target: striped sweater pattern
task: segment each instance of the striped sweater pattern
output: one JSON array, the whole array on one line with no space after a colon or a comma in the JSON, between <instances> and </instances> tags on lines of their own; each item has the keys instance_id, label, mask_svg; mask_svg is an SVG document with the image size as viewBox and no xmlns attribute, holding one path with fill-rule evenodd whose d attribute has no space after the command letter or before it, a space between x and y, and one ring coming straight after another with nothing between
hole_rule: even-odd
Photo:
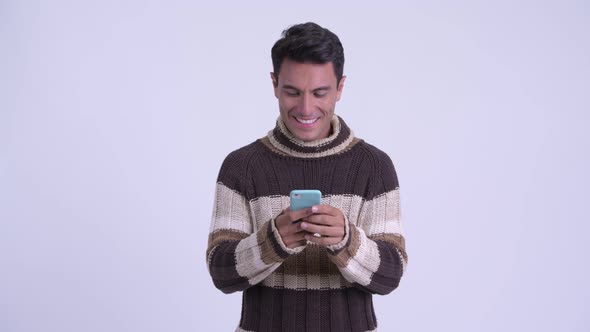
<instances>
[{"instance_id":1,"label":"striped sweater pattern","mask_svg":"<svg viewBox=\"0 0 590 332\"><path fill-rule=\"evenodd\" d=\"M213 213L208 242L207 261L209 271L216 287L226 293L243 291L242 314L237 331L354 331L376 331L377 325L371 294L388 294L398 286L407 261L400 217L398 181L392 161L384 152L356 137L341 118L333 115L331 136L314 142L303 142L292 136L279 117L276 127L264 137L229 154L222 164L217 181ZM326 247L311 243L295 248L289 248L284 245L273 221L289 204L289 192L294 189L319 189L322 193L322 203L339 208L344 213L346 224L346 235L340 243Z\"/></svg>"}]
</instances>

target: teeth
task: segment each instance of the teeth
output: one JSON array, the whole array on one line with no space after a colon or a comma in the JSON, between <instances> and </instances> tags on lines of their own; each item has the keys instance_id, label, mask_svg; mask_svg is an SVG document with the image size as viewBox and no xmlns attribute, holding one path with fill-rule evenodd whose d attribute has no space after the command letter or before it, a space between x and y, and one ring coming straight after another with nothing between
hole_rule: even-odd
<instances>
[{"instance_id":1,"label":"teeth","mask_svg":"<svg viewBox=\"0 0 590 332\"><path fill-rule=\"evenodd\" d=\"M317 118L308 120L297 118L295 118L297 121L303 124L311 124L317 121L319 119Z\"/></svg>"}]
</instances>

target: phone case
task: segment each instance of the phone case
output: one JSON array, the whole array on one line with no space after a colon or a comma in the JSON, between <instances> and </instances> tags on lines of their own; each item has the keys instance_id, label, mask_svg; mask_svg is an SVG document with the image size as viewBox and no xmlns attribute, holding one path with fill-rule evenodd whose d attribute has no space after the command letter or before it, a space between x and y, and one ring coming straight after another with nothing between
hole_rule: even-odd
<instances>
[{"instance_id":1,"label":"phone case","mask_svg":"<svg viewBox=\"0 0 590 332\"><path fill-rule=\"evenodd\" d=\"M318 190L294 190L290 192L290 207L292 211L294 211L310 207L314 205L321 205L321 192Z\"/></svg>"}]
</instances>

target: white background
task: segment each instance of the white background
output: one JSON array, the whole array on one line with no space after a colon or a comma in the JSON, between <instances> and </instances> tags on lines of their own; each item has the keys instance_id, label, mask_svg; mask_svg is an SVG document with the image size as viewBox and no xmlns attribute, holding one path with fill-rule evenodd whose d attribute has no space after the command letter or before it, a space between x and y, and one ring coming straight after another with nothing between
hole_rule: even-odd
<instances>
[{"instance_id":1,"label":"white background","mask_svg":"<svg viewBox=\"0 0 590 332\"><path fill-rule=\"evenodd\" d=\"M202 5L195 1L4 1L0 2L0 330L4 332L155 331L232 331L238 325L242 294L224 295L213 286L206 268L205 254L216 176L223 158L230 152L262 136L273 127L278 111L268 74L272 69L269 50L285 27L312 20L336 32L345 46L347 82L337 110L358 136L388 152L398 169L410 265L400 287L388 296L374 298L381 331L590 331L589 238L590 140L590 5L585 1L393 1L389 5L367 2L357 6L311 1Z\"/></svg>"}]
</instances>

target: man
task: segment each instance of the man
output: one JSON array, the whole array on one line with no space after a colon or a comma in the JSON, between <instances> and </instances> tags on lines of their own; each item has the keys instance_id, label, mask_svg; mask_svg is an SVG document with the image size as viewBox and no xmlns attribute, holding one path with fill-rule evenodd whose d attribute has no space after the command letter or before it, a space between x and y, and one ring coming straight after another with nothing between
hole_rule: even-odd
<instances>
[{"instance_id":1,"label":"man","mask_svg":"<svg viewBox=\"0 0 590 332\"><path fill-rule=\"evenodd\" d=\"M399 188L394 166L387 155L373 146L355 137L344 121L334 114L335 104L340 99L346 78L343 74L344 57L342 45L336 35L314 23L306 23L290 27L272 48L273 73L271 77L280 112L275 128L264 137L229 154L223 163L218 178L207 256L208 267L216 287L226 293L243 291L242 315L237 331L375 331L377 324L372 302L372 294L388 294L398 286L407 260L399 213ZM322 204L294 212L289 209L289 192L294 189L318 189L323 193Z\"/></svg>"}]
</instances>

